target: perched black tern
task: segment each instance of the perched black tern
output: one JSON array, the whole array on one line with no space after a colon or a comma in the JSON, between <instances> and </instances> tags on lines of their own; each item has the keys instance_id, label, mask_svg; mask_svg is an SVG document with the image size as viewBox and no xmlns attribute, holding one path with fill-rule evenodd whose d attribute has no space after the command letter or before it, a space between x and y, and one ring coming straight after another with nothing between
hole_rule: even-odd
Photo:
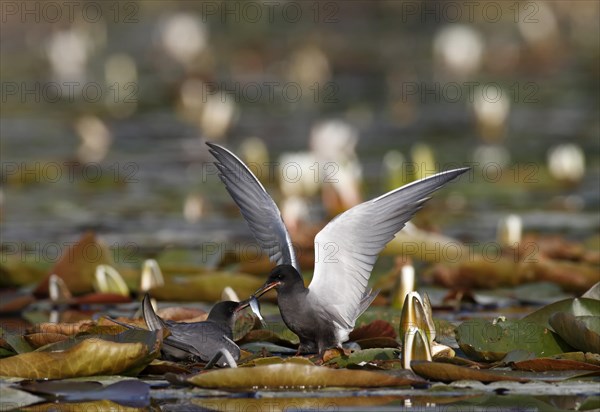
<instances>
[{"instance_id":1,"label":"perched black tern","mask_svg":"<svg viewBox=\"0 0 600 412\"><path fill-rule=\"evenodd\" d=\"M235 364L228 355L236 362L240 356L240 349L233 340L233 327L237 312L249 306L249 300L240 302L226 301L217 303L210 311L207 320L200 322L177 322L161 319L155 312L150 302L150 297L146 293L142 305L143 316L149 330L167 329L171 334L163 341L162 350L163 354L168 358L176 360L188 360L197 358L206 362L214 361L218 366L234 366Z\"/></svg>"}]
</instances>

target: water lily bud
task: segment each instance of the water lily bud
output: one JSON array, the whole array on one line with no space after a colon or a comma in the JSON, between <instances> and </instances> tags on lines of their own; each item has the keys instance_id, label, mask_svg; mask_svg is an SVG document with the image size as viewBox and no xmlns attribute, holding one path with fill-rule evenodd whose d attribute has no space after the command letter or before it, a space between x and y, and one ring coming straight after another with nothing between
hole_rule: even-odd
<instances>
[{"instance_id":1,"label":"water lily bud","mask_svg":"<svg viewBox=\"0 0 600 412\"><path fill-rule=\"evenodd\" d=\"M94 288L97 292L108 293L113 293L120 294L124 296L129 296L130 292L123 278L116 269L109 265L97 265L95 273L95 279L93 284Z\"/></svg>"},{"instance_id":2,"label":"water lily bud","mask_svg":"<svg viewBox=\"0 0 600 412\"><path fill-rule=\"evenodd\" d=\"M152 259L148 259L144 261L142 272L141 274L140 287L140 293L144 293L153 288L165 285L164 278L161 270L156 260Z\"/></svg>"},{"instance_id":3,"label":"water lily bud","mask_svg":"<svg viewBox=\"0 0 600 412\"><path fill-rule=\"evenodd\" d=\"M521 218L517 215L511 214L500 220L498 224L497 233L497 240L500 245L504 247L513 247L517 245L521 240L522 236L522 222Z\"/></svg>"}]
</instances>

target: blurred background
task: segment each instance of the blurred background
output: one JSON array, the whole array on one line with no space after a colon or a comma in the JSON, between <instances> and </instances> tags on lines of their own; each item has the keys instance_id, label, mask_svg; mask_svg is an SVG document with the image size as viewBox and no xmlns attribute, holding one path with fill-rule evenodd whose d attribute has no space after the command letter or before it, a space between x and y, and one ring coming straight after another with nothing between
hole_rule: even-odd
<instances>
[{"instance_id":1,"label":"blurred background","mask_svg":"<svg viewBox=\"0 0 600 412\"><path fill-rule=\"evenodd\" d=\"M449 2L400 1L292 2L146 1L2 2L0 38L2 188L0 194L2 238L4 253L56 264L61 246L91 229L125 256L151 257L170 248L199 252L208 241L223 245L251 239L248 228L217 177L204 141L218 142L233 150L250 165L277 201L296 238L314 234L302 228L325 221L347 207L434 172L463 165L473 166L472 172L435 197L420 223L464 240L494 239L498 221L510 213L521 216L525 230L566 234L570 238L597 244L600 225L599 15L600 7L596 1Z\"/></svg>"}]
</instances>

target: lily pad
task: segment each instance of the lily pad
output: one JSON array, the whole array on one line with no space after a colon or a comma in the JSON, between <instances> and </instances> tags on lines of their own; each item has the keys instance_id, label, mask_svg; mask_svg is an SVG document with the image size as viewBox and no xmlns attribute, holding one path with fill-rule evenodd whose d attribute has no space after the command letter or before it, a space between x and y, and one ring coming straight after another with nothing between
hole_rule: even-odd
<instances>
[{"instance_id":1,"label":"lily pad","mask_svg":"<svg viewBox=\"0 0 600 412\"><path fill-rule=\"evenodd\" d=\"M239 344L243 344L255 342L267 342L272 343L276 345L291 348L297 348L297 344L294 343L286 339L275 332L271 330L263 329L259 329L257 330L252 330L246 334L243 338L238 341Z\"/></svg>"},{"instance_id":2,"label":"lily pad","mask_svg":"<svg viewBox=\"0 0 600 412\"><path fill-rule=\"evenodd\" d=\"M135 375L155 358L158 354L159 344L151 346L144 342L140 341L133 343L120 343L97 338L89 338L83 340L72 347L68 349L56 352L49 352L39 351L22 354L8 358L0 359L0 375L33 379L56 379L100 375ZM66 343L60 341L58 345Z\"/></svg>"},{"instance_id":3,"label":"lily pad","mask_svg":"<svg viewBox=\"0 0 600 412\"><path fill-rule=\"evenodd\" d=\"M514 363L513 367L518 370L524 370L537 372L563 370L581 370L600 371L600 366L589 363L563 359L541 358L536 359L526 360Z\"/></svg>"},{"instance_id":4,"label":"lily pad","mask_svg":"<svg viewBox=\"0 0 600 412\"><path fill-rule=\"evenodd\" d=\"M591 299L600 300L600 282L598 282L587 291L580 297L584 298L588 298Z\"/></svg>"},{"instance_id":5,"label":"lily pad","mask_svg":"<svg viewBox=\"0 0 600 412\"><path fill-rule=\"evenodd\" d=\"M5 349L11 349L17 353L25 353L33 351L34 348L31 346L23 336L0 328L0 338L9 346Z\"/></svg>"},{"instance_id":6,"label":"lily pad","mask_svg":"<svg viewBox=\"0 0 600 412\"><path fill-rule=\"evenodd\" d=\"M328 365L335 365L338 367L347 367L350 365L360 365L375 361L394 360L399 359L400 351L396 349L378 349L366 349L354 352L348 356L343 355L334 358L327 362Z\"/></svg>"},{"instance_id":7,"label":"lily pad","mask_svg":"<svg viewBox=\"0 0 600 412\"><path fill-rule=\"evenodd\" d=\"M510 371L488 370L473 369L468 367L460 366L443 362L411 361L411 367L414 372L423 377L433 380L447 382L451 382L461 380L474 380L482 382L510 381L523 382L530 380L516 375Z\"/></svg>"},{"instance_id":8,"label":"lily pad","mask_svg":"<svg viewBox=\"0 0 600 412\"><path fill-rule=\"evenodd\" d=\"M557 312L563 312L571 314L574 316L600 316L600 305L596 299L583 298L565 299L543 307L521 319L523 321L535 323L542 325L547 328L551 328L549 321L550 316Z\"/></svg>"},{"instance_id":9,"label":"lily pad","mask_svg":"<svg viewBox=\"0 0 600 412\"><path fill-rule=\"evenodd\" d=\"M574 316L567 313L560 312L552 315L549 320L550 324L561 337L572 346L577 349L585 352L600 353L600 316Z\"/></svg>"},{"instance_id":10,"label":"lily pad","mask_svg":"<svg viewBox=\"0 0 600 412\"><path fill-rule=\"evenodd\" d=\"M397 337L395 329L389 322L382 320L375 320L370 323L357 328L352 331L349 335L349 340L353 341L357 341L371 338L388 337L394 339Z\"/></svg>"},{"instance_id":11,"label":"lily pad","mask_svg":"<svg viewBox=\"0 0 600 412\"><path fill-rule=\"evenodd\" d=\"M188 382L199 387L229 389L256 388L268 388L272 389L291 388L303 389L308 388L339 387L389 387L408 386L416 382L414 380L392 376L382 373L358 370L335 370L325 367L305 365L293 363L278 364L259 366L248 368L223 369L199 374L188 378Z\"/></svg>"},{"instance_id":12,"label":"lily pad","mask_svg":"<svg viewBox=\"0 0 600 412\"><path fill-rule=\"evenodd\" d=\"M60 259L34 291L34 295L38 297L44 297L48 296L49 291L48 287L50 275L55 274L63 279L69 290L74 294L80 294L93 291L93 282L97 265L103 264L114 265L112 254L106 245L102 242L97 240L93 232L87 232L75 243L69 246L63 253Z\"/></svg>"},{"instance_id":13,"label":"lily pad","mask_svg":"<svg viewBox=\"0 0 600 412\"><path fill-rule=\"evenodd\" d=\"M518 349L532 352L539 357L549 356L571 350L569 345L556 334L549 329L537 323L523 320L517 321L507 321L494 323L481 319L472 319L461 324L456 331L457 342L465 354L471 358L480 361L498 361L503 359L507 353Z\"/></svg>"}]
</instances>

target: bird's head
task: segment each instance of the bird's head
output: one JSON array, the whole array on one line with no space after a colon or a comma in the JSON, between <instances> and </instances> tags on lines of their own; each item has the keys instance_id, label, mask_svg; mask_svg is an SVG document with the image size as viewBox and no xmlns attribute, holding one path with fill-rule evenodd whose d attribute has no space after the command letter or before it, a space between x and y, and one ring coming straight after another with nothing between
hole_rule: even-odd
<instances>
[{"instance_id":1,"label":"bird's head","mask_svg":"<svg viewBox=\"0 0 600 412\"><path fill-rule=\"evenodd\" d=\"M302 278L296 269L291 265L277 265L270 273L268 278L264 285L253 294L257 297L259 297L268 291L274 288L280 292L286 290L299 286L304 288L304 284Z\"/></svg>"},{"instance_id":2,"label":"bird's head","mask_svg":"<svg viewBox=\"0 0 600 412\"><path fill-rule=\"evenodd\" d=\"M229 301L222 301L215 304L209 313L208 320L214 321L220 323L229 325L233 325L235 321L235 317L237 313L249 305L248 301L239 302Z\"/></svg>"}]
</instances>

